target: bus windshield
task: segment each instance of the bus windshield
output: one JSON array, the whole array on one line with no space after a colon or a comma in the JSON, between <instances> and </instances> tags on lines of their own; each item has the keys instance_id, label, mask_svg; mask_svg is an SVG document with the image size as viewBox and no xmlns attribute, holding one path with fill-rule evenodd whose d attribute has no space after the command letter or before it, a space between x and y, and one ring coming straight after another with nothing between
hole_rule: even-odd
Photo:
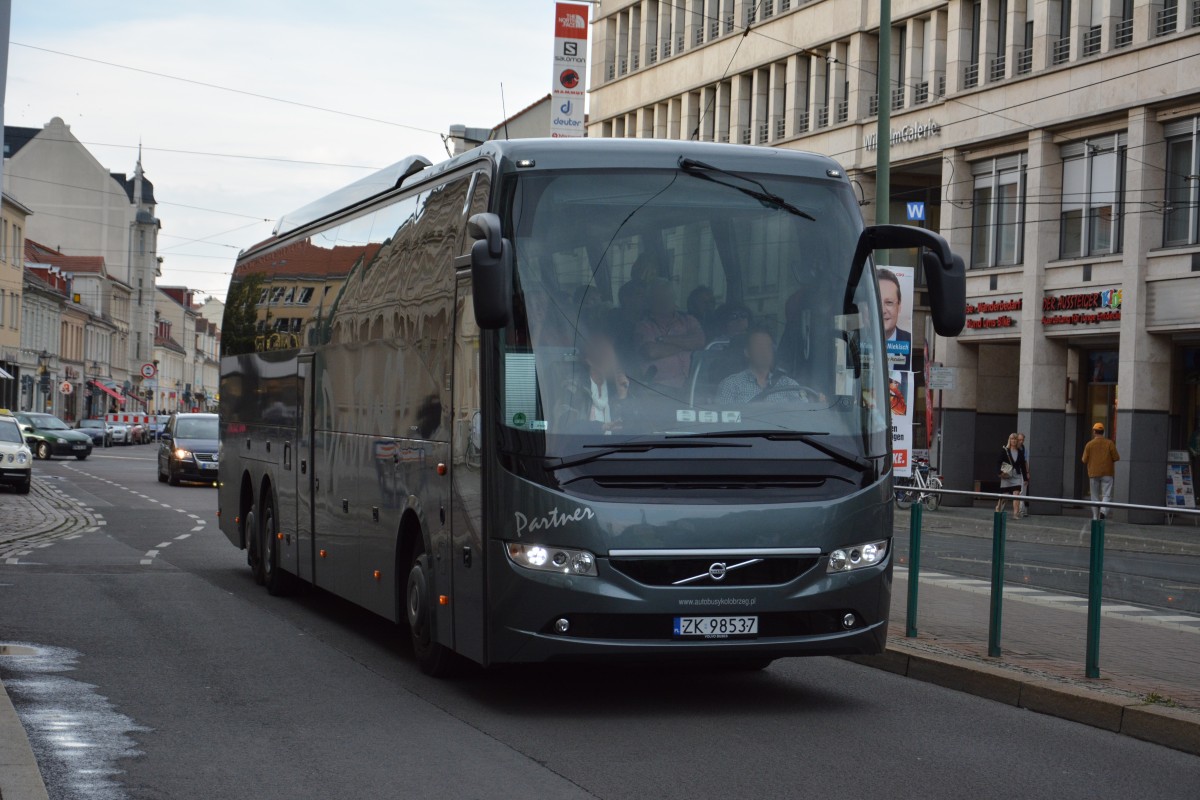
<instances>
[{"instance_id":1,"label":"bus windshield","mask_svg":"<svg viewBox=\"0 0 1200 800\"><path fill-rule=\"evenodd\" d=\"M513 320L502 336L502 446L536 455L566 458L603 445L667 438L806 433L857 455L876 458L888 452L886 358L881 358L881 325L874 274L868 268L847 293L851 263L862 221L845 182L773 175L678 169L523 173L509 192L509 234L513 242L516 280Z\"/></svg>"}]
</instances>

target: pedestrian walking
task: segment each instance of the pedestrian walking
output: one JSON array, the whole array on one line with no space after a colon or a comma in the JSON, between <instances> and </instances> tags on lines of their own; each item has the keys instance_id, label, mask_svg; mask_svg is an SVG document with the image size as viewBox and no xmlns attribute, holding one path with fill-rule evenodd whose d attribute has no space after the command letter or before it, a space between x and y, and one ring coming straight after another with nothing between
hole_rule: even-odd
<instances>
[{"instance_id":1,"label":"pedestrian walking","mask_svg":"<svg viewBox=\"0 0 1200 800\"><path fill-rule=\"evenodd\" d=\"M1105 426L1098 422L1092 426L1093 436L1084 448L1081 460L1086 466L1089 478L1091 501L1104 503L1111 500L1115 462L1121 459L1114 443L1105 436ZM1092 519L1106 519L1107 509L1104 505L1092 508Z\"/></svg>"},{"instance_id":2,"label":"pedestrian walking","mask_svg":"<svg viewBox=\"0 0 1200 800\"><path fill-rule=\"evenodd\" d=\"M1006 444L1002 449L998 461L998 469L1000 480L1000 493L1013 496L1013 511L1014 517L1019 516L1019 496L1024 480L1024 456L1018 445L1018 433L1012 433L1008 438ZM1001 512L1006 501L1002 498L997 503L995 510Z\"/></svg>"},{"instance_id":3,"label":"pedestrian walking","mask_svg":"<svg viewBox=\"0 0 1200 800\"><path fill-rule=\"evenodd\" d=\"M1018 447L1021 452L1021 459L1024 464L1023 480L1020 495L1024 498L1030 494L1030 472L1028 452L1026 448L1026 437L1024 433L1018 432ZM1021 500L1018 517L1028 517L1028 504L1025 500Z\"/></svg>"}]
</instances>

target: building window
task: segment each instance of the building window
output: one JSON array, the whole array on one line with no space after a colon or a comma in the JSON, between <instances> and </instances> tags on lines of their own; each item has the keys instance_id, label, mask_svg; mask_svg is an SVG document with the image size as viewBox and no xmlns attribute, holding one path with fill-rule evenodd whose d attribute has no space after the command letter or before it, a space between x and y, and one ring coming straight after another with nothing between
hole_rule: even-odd
<instances>
[{"instance_id":1,"label":"building window","mask_svg":"<svg viewBox=\"0 0 1200 800\"><path fill-rule=\"evenodd\" d=\"M1125 154L1125 134L1115 134L1099 139L1069 144L1062 148L1063 166L1063 183L1060 234L1061 240L1060 257L1067 258L1117 253L1121 251L1121 223Z\"/></svg>"},{"instance_id":2,"label":"building window","mask_svg":"<svg viewBox=\"0 0 1200 800\"><path fill-rule=\"evenodd\" d=\"M310 287L300 289L298 303L303 304L307 304L311 301L314 291L314 289Z\"/></svg>"},{"instance_id":3,"label":"building window","mask_svg":"<svg viewBox=\"0 0 1200 800\"><path fill-rule=\"evenodd\" d=\"M972 167L974 179L972 239L972 268L1018 265L1023 259L1023 235L1026 155L1022 154L975 163Z\"/></svg>"},{"instance_id":4,"label":"building window","mask_svg":"<svg viewBox=\"0 0 1200 800\"><path fill-rule=\"evenodd\" d=\"M1167 144L1166 206L1165 214L1164 245L1179 245L1200 244L1200 117L1170 123L1164 127Z\"/></svg>"}]
</instances>

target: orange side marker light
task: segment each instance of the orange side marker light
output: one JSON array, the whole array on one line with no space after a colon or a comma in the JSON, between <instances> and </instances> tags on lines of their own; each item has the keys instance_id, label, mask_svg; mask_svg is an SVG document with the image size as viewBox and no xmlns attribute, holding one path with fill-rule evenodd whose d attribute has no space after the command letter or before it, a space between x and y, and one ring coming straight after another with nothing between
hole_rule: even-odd
<instances>
[{"instance_id":1,"label":"orange side marker light","mask_svg":"<svg viewBox=\"0 0 1200 800\"><path fill-rule=\"evenodd\" d=\"M322 559L327 557L327 552L324 548L319 551L319 555Z\"/></svg>"},{"instance_id":2,"label":"orange side marker light","mask_svg":"<svg viewBox=\"0 0 1200 800\"><path fill-rule=\"evenodd\" d=\"M439 605L446 606L450 604L450 599L448 595L439 595Z\"/></svg>"}]
</instances>

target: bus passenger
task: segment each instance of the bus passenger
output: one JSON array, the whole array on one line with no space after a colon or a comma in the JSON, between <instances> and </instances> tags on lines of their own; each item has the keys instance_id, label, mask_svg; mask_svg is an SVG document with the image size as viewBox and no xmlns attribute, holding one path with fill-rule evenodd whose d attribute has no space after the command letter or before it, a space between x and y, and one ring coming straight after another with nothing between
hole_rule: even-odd
<instances>
[{"instance_id":1,"label":"bus passenger","mask_svg":"<svg viewBox=\"0 0 1200 800\"><path fill-rule=\"evenodd\" d=\"M695 318L676 309L674 289L668 282L659 280L651 283L649 295L648 313L637 326L640 353L647 363L647 378L653 382L670 388L683 388L690 374L692 352L703 348L705 344L703 330Z\"/></svg>"},{"instance_id":2,"label":"bus passenger","mask_svg":"<svg viewBox=\"0 0 1200 800\"><path fill-rule=\"evenodd\" d=\"M583 369L568 379L562 389L555 417L555 430L581 431L598 430L607 433L621 428L629 409L626 402L630 399L630 380L620 365L612 338L606 333L597 331L588 336L582 347Z\"/></svg>"}]
</instances>

